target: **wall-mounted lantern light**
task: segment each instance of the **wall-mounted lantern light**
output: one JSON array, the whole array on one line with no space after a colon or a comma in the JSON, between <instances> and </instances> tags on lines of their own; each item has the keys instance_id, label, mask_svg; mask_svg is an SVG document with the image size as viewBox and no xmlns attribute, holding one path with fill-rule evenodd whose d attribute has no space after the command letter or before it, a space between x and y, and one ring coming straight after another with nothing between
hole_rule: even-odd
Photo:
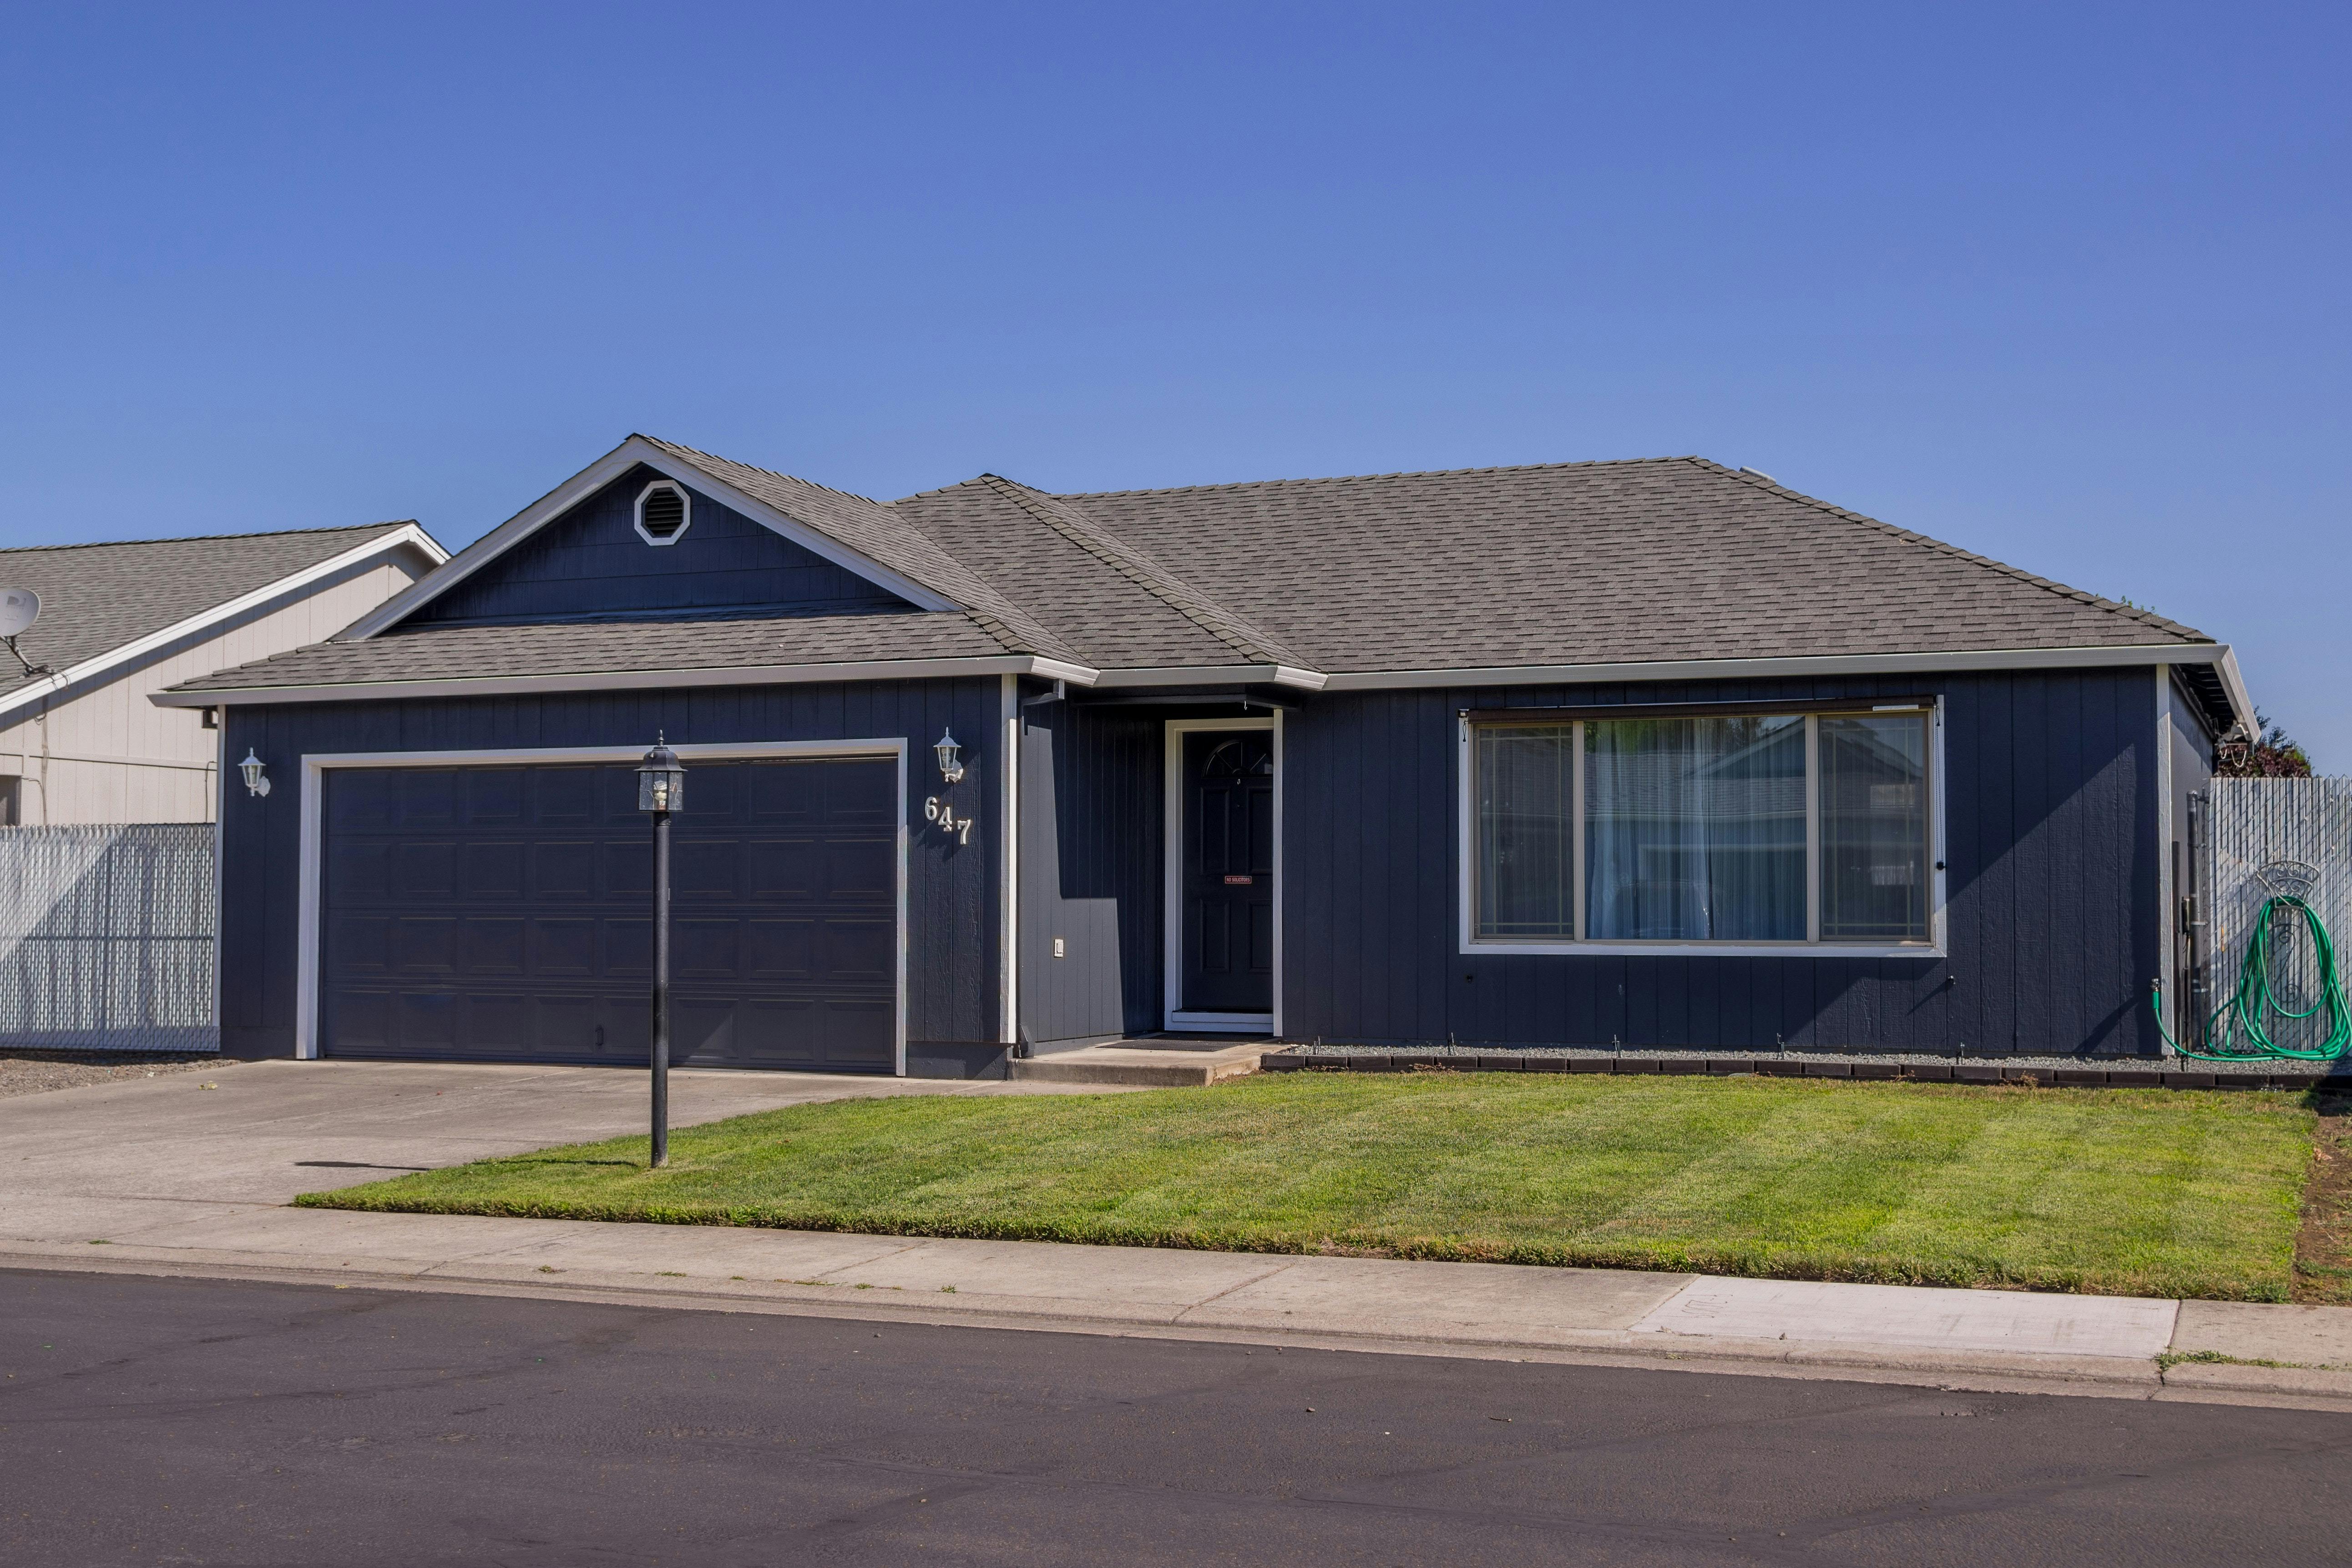
<instances>
[{"instance_id":1,"label":"wall-mounted lantern light","mask_svg":"<svg viewBox=\"0 0 2352 1568\"><path fill-rule=\"evenodd\" d=\"M265 797L271 792L271 782L266 775L265 765L249 745L247 757L237 765L250 795L256 797Z\"/></svg>"},{"instance_id":2,"label":"wall-mounted lantern light","mask_svg":"<svg viewBox=\"0 0 2352 1568\"><path fill-rule=\"evenodd\" d=\"M940 773L946 783L952 784L960 782L963 778L965 770L960 760L960 745L954 739L950 731L943 731L942 738L934 747Z\"/></svg>"}]
</instances>

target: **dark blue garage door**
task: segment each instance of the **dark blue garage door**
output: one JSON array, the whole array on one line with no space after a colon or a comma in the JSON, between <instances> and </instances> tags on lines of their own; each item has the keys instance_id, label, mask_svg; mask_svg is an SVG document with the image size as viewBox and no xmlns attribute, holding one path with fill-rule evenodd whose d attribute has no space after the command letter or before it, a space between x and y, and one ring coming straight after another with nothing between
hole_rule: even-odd
<instances>
[{"instance_id":1,"label":"dark blue garage door","mask_svg":"<svg viewBox=\"0 0 2352 1568\"><path fill-rule=\"evenodd\" d=\"M637 810L635 775L627 764L330 770L325 776L320 1036L326 1056L418 1059L643 1063L650 1046L651 874L650 820ZM891 758L690 763L686 812L674 820L673 1059L686 1064L890 1072L896 1064L897 762Z\"/></svg>"}]
</instances>

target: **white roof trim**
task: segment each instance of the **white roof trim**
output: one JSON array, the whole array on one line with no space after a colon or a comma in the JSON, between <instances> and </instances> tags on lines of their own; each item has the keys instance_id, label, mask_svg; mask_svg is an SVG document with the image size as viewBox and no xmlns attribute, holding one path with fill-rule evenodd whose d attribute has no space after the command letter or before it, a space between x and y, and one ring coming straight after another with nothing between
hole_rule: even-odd
<instances>
[{"instance_id":1,"label":"white roof trim","mask_svg":"<svg viewBox=\"0 0 2352 1568\"><path fill-rule=\"evenodd\" d=\"M1199 684L1270 684L1312 690L1324 689L1329 679L1318 671L1278 664L1268 663L1231 666L1104 668L1095 685L1100 688L1175 686Z\"/></svg>"},{"instance_id":2,"label":"white roof trim","mask_svg":"<svg viewBox=\"0 0 2352 1568\"><path fill-rule=\"evenodd\" d=\"M590 671L528 676L357 681L308 686L231 687L157 692L149 700L159 707L183 708L455 697L530 695L660 689L886 680L1014 674L1093 686L1099 673L1090 668L1028 655L1009 655L695 668Z\"/></svg>"},{"instance_id":3,"label":"white roof trim","mask_svg":"<svg viewBox=\"0 0 2352 1568\"><path fill-rule=\"evenodd\" d=\"M448 552L417 524L409 523L216 605L0 696L0 723L16 710L138 660L177 641L237 617L378 555L403 547L413 548L437 567L450 560Z\"/></svg>"},{"instance_id":4,"label":"white roof trim","mask_svg":"<svg viewBox=\"0 0 2352 1568\"><path fill-rule=\"evenodd\" d=\"M2217 645L2221 656L2211 661L2236 712L2235 717L2251 730L2258 721L2256 709L2234 656L2233 649L2228 645ZM2168 662L2179 663L2198 661L2175 658Z\"/></svg>"},{"instance_id":5,"label":"white roof trim","mask_svg":"<svg viewBox=\"0 0 2352 1568\"><path fill-rule=\"evenodd\" d=\"M2211 664L2220 666L2235 701L2244 697L2229 645L2210 643L2171 643L2107 647L2009 649L1658 661L1345 672L1329 675L1323 689L1332 690L1633 681L1654 681L1857 674Z\"/></svg>"},{"instance_id":6,"label":"white roof trim","mask_svg":"<svg viewBox=\"0 0 2352 1568\"><path fill-rule=\"evenodd\" d=\"M355 623L335 640L365 640L394 626L514 547L639 463L681 484L704 492L802 547L929 611L954 611L965 608L856 552L835 538L719 479L708 472L668 453L640 436L632 436L616 448L465 549L440 570Z\"/></svg>"}]
</instances>

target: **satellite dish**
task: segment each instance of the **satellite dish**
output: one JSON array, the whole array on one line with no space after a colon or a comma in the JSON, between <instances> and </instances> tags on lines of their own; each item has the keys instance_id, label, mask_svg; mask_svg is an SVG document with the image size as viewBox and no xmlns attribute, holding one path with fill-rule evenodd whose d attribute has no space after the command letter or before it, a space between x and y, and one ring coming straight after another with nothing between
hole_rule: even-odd
<instances>
[{"instance_id":1,"label":"satellite dish","mask_svg":"<svg viewBox=\"0 0 2352 1568\"><path fill-rule=\"evenodd\" d=\"M37 619L41 606L39 596L34 590L21 588L0 588L0 637L14 637L30 628Z\"/></svg>"}]
</instances>

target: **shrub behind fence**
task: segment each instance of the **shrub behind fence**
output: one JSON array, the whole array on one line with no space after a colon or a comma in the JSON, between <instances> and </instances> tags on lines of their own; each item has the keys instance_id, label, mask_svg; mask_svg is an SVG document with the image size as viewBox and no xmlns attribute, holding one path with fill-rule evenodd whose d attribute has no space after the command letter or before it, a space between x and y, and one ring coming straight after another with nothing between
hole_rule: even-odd
<instances>
[{"instance_id":1,"label":"shrub behind fence","mask_svg":"<svg viewBox=\"0 0 2352 1568\"><path fill-rule=\"evenodd\" d=\"M214 1007L214 828L206 823L0 829L0 1045L77 1049L213 1050L219 1047Z\"/></svg>"}]
</instances>

